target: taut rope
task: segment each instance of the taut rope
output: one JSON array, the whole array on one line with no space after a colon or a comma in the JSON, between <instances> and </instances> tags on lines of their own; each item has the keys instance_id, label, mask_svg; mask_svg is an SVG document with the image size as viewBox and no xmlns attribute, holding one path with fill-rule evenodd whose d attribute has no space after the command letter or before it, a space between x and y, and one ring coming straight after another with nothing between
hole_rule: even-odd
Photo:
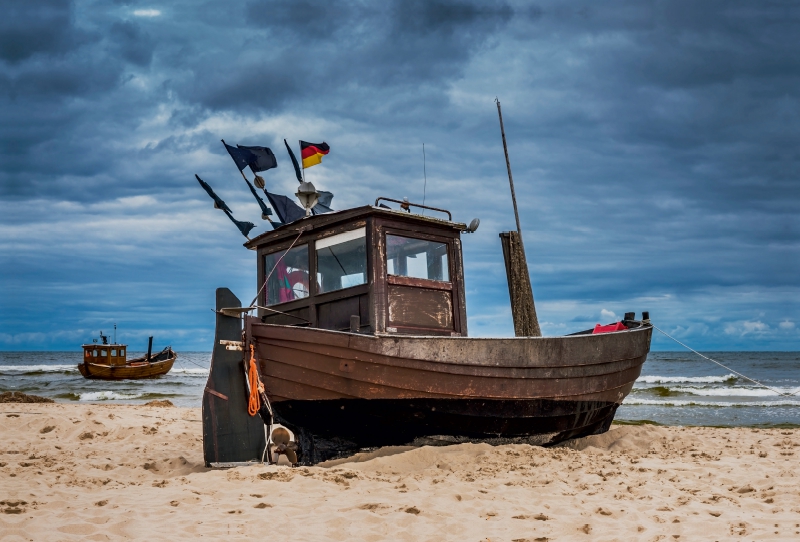
<instances>
[{"instance_id":1,"label":"taut rope","mask_svg":"<svg viewBox=\"0 0 800 542\"><path fill-rule=\"evenodd\" d=\"M721 363L709 357L704 355L688 346L654 325L652 327L667 337L699 356L714 363L736 375L771 391L781 396L791 397L795 396L797 392L791 393L785 393L764 384L732 369Z\"/></svg>"}]
</instances>

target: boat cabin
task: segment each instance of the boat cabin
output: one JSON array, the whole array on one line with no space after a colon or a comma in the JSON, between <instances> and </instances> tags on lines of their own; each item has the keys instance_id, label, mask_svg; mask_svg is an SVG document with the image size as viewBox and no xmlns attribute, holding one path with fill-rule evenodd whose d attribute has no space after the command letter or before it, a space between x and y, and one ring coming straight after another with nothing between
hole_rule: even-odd
<instances>
[{"instance_id":1,"label":"boat cabin","mask_svg":"<svg viewBox=\"0 0 800 542\"><path fill-rule=\"evenodd\" d=\"M379 206L374 205L306 217L263 234L246 243L245 247L257 251L258 271L258 317L266 324L294 325L371 334L393 334L467 336L467 327L460 234L467 229L465 224L447 219ZM398 202L406 209L408 203Z\"/></svg>"},{"instance_id":2,"label":"boat cabin","mask_svg":"<svg viewBox=\"0 0 800 542\"><path fill-rule=\"evenodd\" d=\"M113 366L126 365L126 355L127 345L117 344L82 344L84 352L84 361L90 363Z\"/></svg>"}]
</instances>

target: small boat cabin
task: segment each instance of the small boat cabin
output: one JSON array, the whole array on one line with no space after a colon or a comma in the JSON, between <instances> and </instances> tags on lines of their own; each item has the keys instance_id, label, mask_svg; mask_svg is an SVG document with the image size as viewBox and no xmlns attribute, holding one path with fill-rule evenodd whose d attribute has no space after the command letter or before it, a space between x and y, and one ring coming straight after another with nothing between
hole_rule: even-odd
<instances>
[{"instance_id":1,"label":"small boat cabin","mask_svg":"<svg viewBox=\"0 0 800 542\"><path fill-rule=\"evenodd\" d=\"M87 362L102 365L121 366L126 364L126 357L127 345L117 344L84 344L82 347L84 351L84 361Z\"/></svg>"},{"instance_id":2,"label":"small boat cabin","mask_svg":"<svg viewBox=\"0 0 800 542\"><path fill-rule=\"evenodd\" d=\"M391 334L467 336L467 326L460 233L468 230L464 224L447 219L379 206L377 200L375 206L366 206L303 218L263 234L246 243L245 247L257 251L258 269L258 315L262 322L269 324L294 325L371 334Z\"/></svg>"}]
</instances>

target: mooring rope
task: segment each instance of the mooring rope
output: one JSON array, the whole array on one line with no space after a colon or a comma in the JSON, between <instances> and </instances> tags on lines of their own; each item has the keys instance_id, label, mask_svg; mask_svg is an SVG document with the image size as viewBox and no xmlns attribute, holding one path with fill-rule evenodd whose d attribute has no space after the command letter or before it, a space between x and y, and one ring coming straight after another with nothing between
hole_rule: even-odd
<instances>
[{"instance_id":1,"label":"mooring rope","mask_svg":"<svg viewBox=\"0 0 800 542\"><path fill-rule=\"evenodd\" d=\"M250 356L248 372L247 376L250 390L248 401L248 412L250 416L255 416L260 409L260 398L259 393L264 391L264 387L259 378L256 363L254 352L254 346L251 342L250 347Z\"/></svg>"},{"instance_id":2,"label":"mooring rope","mask_svg":"<svg viewBox=\"0 0 800 542\"><path fill-rule=\"evenodd\" d=\"M795 396L797 392L790 393L786 393L766 385L741 373L736 371L717 361L709 357L704 355L678 340L656 326L652 324L652 327L667 337L699 356L714 363L736 375L771 391L781 396L791 397Z\"/></svg>"}]
</instances>

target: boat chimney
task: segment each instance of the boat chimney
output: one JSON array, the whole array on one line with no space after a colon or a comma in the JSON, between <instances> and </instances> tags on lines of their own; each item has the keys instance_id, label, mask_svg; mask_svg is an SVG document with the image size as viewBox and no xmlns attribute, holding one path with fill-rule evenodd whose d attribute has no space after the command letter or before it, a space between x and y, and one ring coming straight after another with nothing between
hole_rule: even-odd
<instances>
[{"instance_id":1,"label":"boat chimney","mask_svg":"<svg viewBox=\"0 0 800 542\"><path fill-rule=\"evenodd\" d=\"M147 361L150 361L152 352L152 350L153 336L150 336L149 339L148 344L147 357Z\"/></svg>"}]
</instances>

